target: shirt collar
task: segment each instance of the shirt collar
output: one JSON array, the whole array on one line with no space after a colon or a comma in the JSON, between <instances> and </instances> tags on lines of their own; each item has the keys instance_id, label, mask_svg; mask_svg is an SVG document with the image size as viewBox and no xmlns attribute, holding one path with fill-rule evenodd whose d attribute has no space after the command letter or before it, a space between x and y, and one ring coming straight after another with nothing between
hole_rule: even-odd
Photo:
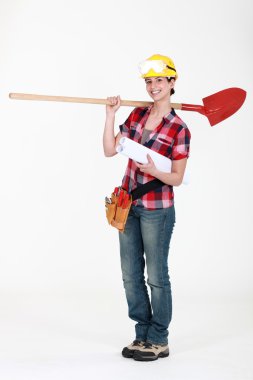
<instances>
[{"instance_id":1,"label":"shirt collar","mask_svg":"<svg viewBox=\"0 0 253 380\"><path fill-rule=\"evenodd\" d=\"M174 108L172 108L171 111L163 116L163 119L166 124L170 123L172 120L176 115ZM150 105L148 108L148 115L151 111L151 108L154 106Z\"/></svg>"}]
</instances>

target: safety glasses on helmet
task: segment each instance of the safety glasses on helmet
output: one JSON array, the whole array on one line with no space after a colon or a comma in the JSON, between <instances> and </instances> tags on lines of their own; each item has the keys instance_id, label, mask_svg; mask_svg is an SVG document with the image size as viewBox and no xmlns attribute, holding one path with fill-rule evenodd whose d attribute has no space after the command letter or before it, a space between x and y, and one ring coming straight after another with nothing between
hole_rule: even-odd
<instances>
[{"instance_id":1,"label":"safety glasses on helmet","mask_svg":"<svg viewBox=\"0 0 253 380\"><path fill-rule=\"evenodd\" d=\"M160 60L147 60L142 62L141 62L138 67L141 74L143 75L147 74L152 68L156 73L164 73L162 72L166 69L169 69L175 72L176 74L176 70L172 67L166 64L164 61Z\"/></svg>"},{"instance_id":2,"label":"safety glasses on helmet","mask_svg":"<svg viewBox=\"0 0 253 380\"><path fill-rule=\"evenodd\" d=\"M149 70L153 69L156 73L162 73L167 66L166 63L161 60L147 60L142 62L141 62L138 67L141 74L143 75L147 74Z\"/></svg>"}]
</instances>

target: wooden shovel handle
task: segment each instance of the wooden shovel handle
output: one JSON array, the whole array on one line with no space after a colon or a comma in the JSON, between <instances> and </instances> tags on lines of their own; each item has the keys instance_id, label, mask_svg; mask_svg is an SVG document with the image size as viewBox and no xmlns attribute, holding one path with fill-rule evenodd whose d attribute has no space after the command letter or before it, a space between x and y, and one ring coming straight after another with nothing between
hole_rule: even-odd
<instances>
[{"instance_id":1,"label":"wooden shovel handle","mask_svg":"<svg viewBox=\"0 0 253 380\"><path fill-rule=\"evenodd\" d=\"M60 96L40 95L33 94L17 93L10 93L8 98L19 100L28 100L49 101L66 102L77 103L100 104L104 105L109 104L109 101L106 99L89 98L73 97ZM149 106L153 104L153 102L147 101L121 100L121 106L144 107ZM172 103L171 106L175 109L180 109L182 108L182 104L178 103Z\"/></svg>"}]
</instances>

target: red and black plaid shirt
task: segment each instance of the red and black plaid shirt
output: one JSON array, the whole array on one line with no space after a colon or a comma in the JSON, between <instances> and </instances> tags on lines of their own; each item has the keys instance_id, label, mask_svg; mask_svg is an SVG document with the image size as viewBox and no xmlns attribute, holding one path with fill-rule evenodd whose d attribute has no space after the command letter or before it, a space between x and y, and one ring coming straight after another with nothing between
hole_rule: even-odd
<instances>
[{"instance_id":1,"label":"red and black plaid shirt","mask_svg":"<svg viewBox=\"0 0 253 380\"><path fill-rule=\"evenodd\" d=\"M178 160L189 157L189 151L191 134L186 125L173 110L163 117L162 121L151 133L148 139L143 145L173 160ZM142 133L151 110L152 106L149 107L138 107L133 110L125 122L125 123L119 126L122 136L127 137L141 144ZM133 202L132 204L152 210L170 207L174 204L174 199L173 186L168 185L164 185L150 192ZM132 159L128 159L128 163L122 183L122 187L128 191L133 191L136 187L155 179L151 175L141 172Z\"/></svg>"}]
</instances>

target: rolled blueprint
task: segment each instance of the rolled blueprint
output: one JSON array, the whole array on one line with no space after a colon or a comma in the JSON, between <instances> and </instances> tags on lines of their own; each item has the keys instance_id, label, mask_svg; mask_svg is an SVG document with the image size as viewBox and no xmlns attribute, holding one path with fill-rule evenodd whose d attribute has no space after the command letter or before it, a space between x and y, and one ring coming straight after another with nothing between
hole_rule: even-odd
<instances>
[{"instance_id":1,"label":"rolled blueprint","mask_svg":"<svg viewBox=\"0 0 253 380\"><path fill-rule=\"evenodd\" d=\"M116 151L121 154L126 156L131 159L137 162L144 164L148 163L147 154L149 154L154 162L155 165L158 170L163 172L170 173L171 169L172 163L170 159L144 146L126 137L122 137L119 142L119 144L116 148ZM183 181L184 185L189 183L189 176L186 169L184 174Z\"/></svg>"}]
</instances>

